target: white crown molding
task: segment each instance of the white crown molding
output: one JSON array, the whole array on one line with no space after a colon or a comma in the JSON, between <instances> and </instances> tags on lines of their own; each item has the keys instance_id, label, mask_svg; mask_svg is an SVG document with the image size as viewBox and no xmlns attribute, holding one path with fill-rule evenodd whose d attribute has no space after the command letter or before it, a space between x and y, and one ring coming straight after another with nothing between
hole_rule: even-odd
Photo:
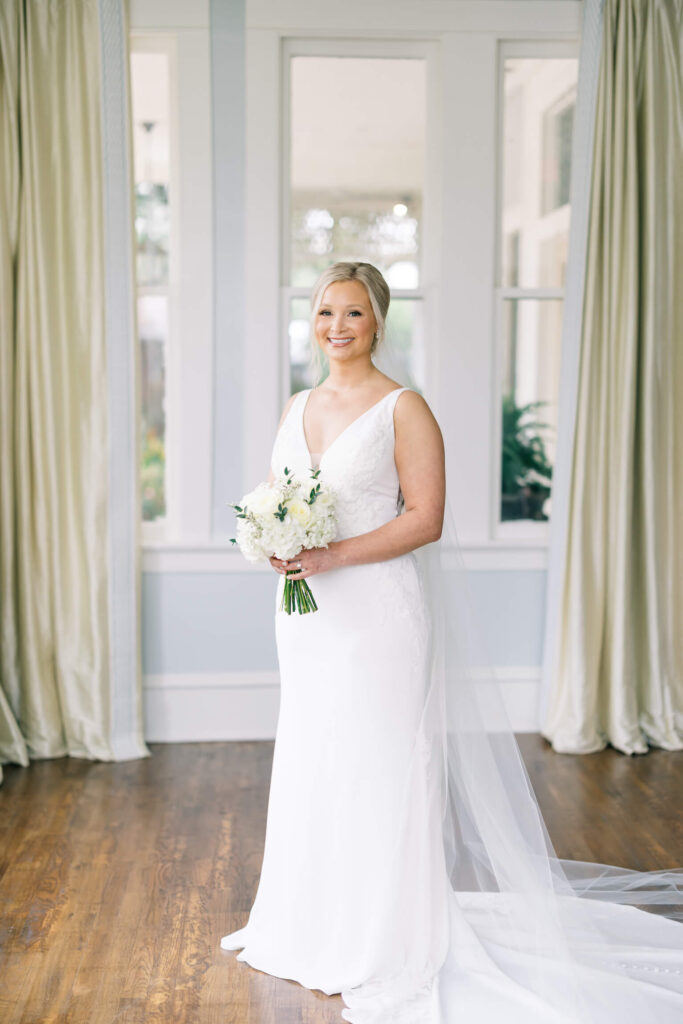
<instances>
[{"instance_id":1,"label":"white crown molding","mask_svg":"<svg viewBox=\"0 0 683 1024\"><path fill-rule=\"evenodd\" d=\"M392 37L418 33L423 37L433 33L458 32L489 32L495 29L505 35L532 38L541 35L578 35L580 30L582 3L578 0L451 0L445 4L442 0L392 0L391 4L376 2L370 5L364 0L348 0L343 4L325 0L312 5L309 0L246 0L246 26L248 30L281 30L303 35L320 33L350 35L349 26L361 26L364 38L376 33L387 37L389 17Z\"/></svg>"}]
</instances>

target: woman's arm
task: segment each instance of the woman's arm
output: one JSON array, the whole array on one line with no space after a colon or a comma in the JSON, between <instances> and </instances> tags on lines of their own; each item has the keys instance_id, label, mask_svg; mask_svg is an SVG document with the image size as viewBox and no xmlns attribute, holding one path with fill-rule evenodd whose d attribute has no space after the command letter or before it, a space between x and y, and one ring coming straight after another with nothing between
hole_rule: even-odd
<instances>
[{"instance_id":1,"label":"woman's arm","mask_svg":"<svg viewBox=\"0 0 683 1024\"><path fill-rule=\"evenodd\" d=\"M395 435L395 459L405 506L404 513L373 531L331 544L335 565L339 567L387 560L406 553L427 543L439 539L443 523L445 499L445 475L443 439L438 425L426 401L415 392L407 391L397 399L394 413Z\"/></svg>"},{"instance_id":2,"label":"woman's arm","mask_svg":"<svg viewBox=\"0 0 683 1024\"><path fill-rule=\"evenodd\" d=\"M445 464L443 440L440 429L427 403L415 392L407 391L397 399L394 414L395 436L395 459L405 506L403 514L370 532L339 541L333 541L327 549L315 549L288 561L290 568L301 558L307 571L290 575L291 579L313 575L336 568L389 560L440 538L443 523L445 500Z\"/></svg>"}]
</instances>

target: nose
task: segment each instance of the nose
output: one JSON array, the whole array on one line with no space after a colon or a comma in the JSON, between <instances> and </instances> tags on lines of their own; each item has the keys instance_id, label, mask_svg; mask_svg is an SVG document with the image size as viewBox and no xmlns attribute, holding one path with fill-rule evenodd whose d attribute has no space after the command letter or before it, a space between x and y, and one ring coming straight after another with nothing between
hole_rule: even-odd
<instances>
[{"instance_id":1,"label":"nose","mask_svg":"<svg viewBox=\"0 0 683 1024\"><path fill-rule=\"evenodd\" d=\"M334 336L341 336L340 332L344 330L343 315L339 315L332 318L332 321L330 329L330 333Z\"/></svg>"}]
</instances>

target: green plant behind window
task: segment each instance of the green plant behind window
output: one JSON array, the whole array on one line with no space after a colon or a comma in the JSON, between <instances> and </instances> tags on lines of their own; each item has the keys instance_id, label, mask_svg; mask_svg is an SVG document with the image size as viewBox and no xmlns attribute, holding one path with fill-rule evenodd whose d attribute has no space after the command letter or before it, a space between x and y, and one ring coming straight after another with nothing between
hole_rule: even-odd
<instances>
[{"instance_id":1,"label":"green plant behind window","mask_svg":"<svg viewBox=\"0 0 683 1024\"><path fill-rule=\"evenodd\" d=\"M539 422L533 411L549 403L541 400L518 406L512 394L503 396L501 481L502 501L501 520L520 519L548 520L548 516L542 509L549 495L552 476L552 467L547 456L544 439L540 431L553 429L552 425Z\"/></svg>"},{"instance_id":2,"label":"green plant behind window","mask_svg":"<svg viewBox=\"0 0 683 1024\"><path fill-rule=\"evenodd\" d=\"M165 515L164 471L165 459L164 443L153 428L143 428L143 434L141 476L143 520L148 521L156 519Z\"/></svg>"}]
</instances>

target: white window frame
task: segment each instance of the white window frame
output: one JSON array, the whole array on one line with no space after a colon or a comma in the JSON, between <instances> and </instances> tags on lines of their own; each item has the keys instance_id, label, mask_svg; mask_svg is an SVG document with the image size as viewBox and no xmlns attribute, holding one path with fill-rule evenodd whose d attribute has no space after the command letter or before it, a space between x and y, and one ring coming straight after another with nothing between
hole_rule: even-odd
<instances>
[{"instance_id":1,"label":"white window frame","mask_svg":"<svg viewBox=\"0 0 683 1024\"><path fill-rule=\"evenodd\" d=\"M491 454L490 505L489 514L493 542L513 543L521 547L540 544L548 546L550 534L550 522L526 520L500 521L501 493L502 424L502 388L504 349L504 301L511 299L565 299L565 287L545 287L505 286L501 285L502 263L503 220L504 94L504 67L506 59L523 58L579 58L579 41L533 41L501 40L498 45L497 66L497 79L498 89L496 127L497 144L496 231L495 260L496 272L494 292L495 322L494 355L495 376L493 413L494 421ZM549 215L549 219L564 220L570 212L563 207Z\"/></svg>"},{"instance_id":2,"label":"white window frame","mask_svg":"<svg viewBox=\"0 0 683 1024\"><path fill-rule=\"evenodd\" d=\"M286 39L323 41L332 48L353 36L353 46L423 45L435 52L438 85L429 108L427 163L432 182L425 182L425 197L439 213L430 244L424 244L422 278L430 344L427 385L433 407L448 439L447 481L467 565L476 569L544 569L547 543L536 536L525 541L497 537L500 415L498 373L497 216L497 142L499 45L512 46L516 55L532 43L544 54L565 41L575 54L581 31L582 0L460 0L447 4L401 4L347 0L343 5L296 0L246 0L246 179L245 308L242 447L245 488L264 476L286 388L283 356L286 338L281 226L284 220L282 55ZM212 427L213 408L210 30L208 0L191 5L150 0L130 0L130 29L134 43L169 36L175 40L176 56L171 131L174 139L171 172L179 183L173 224L179 252L173 280L178 289L170 325L168 473L175 479L167 493L170 513L178 512L162 539L142 529L147 571L245 571L240 555L211 537ZM468 103L456 104L448 97L467 95Z\"/></svg>"},{"instance_id":3,"label":"white window frame","mask_svg":"<svg viewBox=\"0 0 683 1024\"><path fill-rule=\"evenodd\" d=\"M290 315L290 300L297 298L310 298L310 288L291 286L290 203L290 144L289 129L291 112L289 71L291 58L302 56L349 58L422 59L425 63L425 156L420 229L419 284L417 288L391 288L391 299L415 299L422 303L422 320L427 350L424 355L425 382L428 388L432 383L434 364L429 347L431 316L432 283L439 276L432 257L436 249L435 240L438 236L439 213L437 208L438 194L437 160L430 161L429 156L436 151L438 144L433 115L439 92L438 44L434 42L351 39L338 40L301 38L285 38L282 43L281 83L282 109L282 185L280 246L281 284L281 366L280 399L282 405L290 395L290 370L287 328Z\"/></svg>"},{"instance_id":4,"label":"white window frame","mask_svg":"<svg viewBox=\"0 0 683 1024\"><path fill-rule=\"evenodd\" d=\"M165 486L167 515L160 520L141 523L143 548L207 545L211 538L212 434L213 399L212 246L211 108L209 32L196 29L171 26L151 32L133 25L130 36L130 52L164 53L169 57L170 119L170 230L168 308L169 326L166 355L166 389Z\"/></svg>"},{"instance_id":5,"label":"white window frame","mask_svg":"<svg viewBox=\"0 0 683 1024\"><path fill-rule=\"evenodd\" d=\"M440 193L438 147L438 46L434 41L351 38L348 32L342 38L290 35L284 30L247 33L247 97L253 97L247 108L247 318L244 386L246 411L244 440L245 490L267 475L269 456L280 412L290 393L288 333L290 299L309 296L310 290L289 285L289 60L295 56L410 58L426 60L427 118L425 136L426 154L434 152L434 160L426 159L421 230L420 285L415 289L392 289L392 296L419 299L423 304L423 323L426 337L434 335L437 240L439 227L438 198ZM426 387L429 388L438 371L435 359L426 360ZM265 359L263 338L277 338L277 351L269 345ZM264 304L264 294L278 297Z\"/></svg>"},{"instance_id":6,"label":"white window frame","mask_svg":"<svg viewBox=\"0 0 683 1024\"><path fill-rule=\"evenodd\" d=\"M167 335L164 355L165 375L165 394L164 398L165 420L165 462L164 489L166 500L166 515L151 521L142 521L141 527L143 544L159 543L165 537L169 522L169 481L173 473L173 461L169 448L169 362L175 349L173 334L175 326L175 312L177 305L176 284L177 280L176 257L177 219L175 215L175 205L172 201L169 205L170 220L169 241L169 279L167 285L159 286L138 285L136 276L135 298L150 295L164 295L167 300ZM176 77L176 49L174 37L166 35L134 34L130 38L130 53L164 54L168 59L169 107L169 194L173 195L176 178L175 153L175 133L173 96Z\"/></svg>"},{"instance_id":7,"label":"white window frame","mask_svg":"<svg viewBox=\"0 0 683 1024\"><path fill-rule=\"evenodd\" d=\"M423 257L423 277L428 317L428 389L434 410L447 436L447 481L460 539L469 564L489 568L544 568L548 537L507 538L497 535L499 498L500 416L498 296L495 291L498 259L499 187L497 125L501 116L498 74L501 45L522 56L535 47L535 55L576 54L580 33L581 4L572 0L538 0L533 4L521 2L459 3L410 9L348 0L341 11L325 5L317 9L301 0L261 0L250 5L247 34L247 202L245 404L244 464L249 486L265 474L280 411L288 392L287 323L289 297L294 293L284 278L287 216L286 144L287 112L284 96L285 54L307 52L344 56L374 54L386 47L396 55L410 53L410 46L422 46L431 55L428 143L429 182L425 182L425 202L430 204ZM353 26L362 26L363 38L354 39ZM450 98L466 95L469 103L456 103Z\"/></svg>"}]
</instances>

